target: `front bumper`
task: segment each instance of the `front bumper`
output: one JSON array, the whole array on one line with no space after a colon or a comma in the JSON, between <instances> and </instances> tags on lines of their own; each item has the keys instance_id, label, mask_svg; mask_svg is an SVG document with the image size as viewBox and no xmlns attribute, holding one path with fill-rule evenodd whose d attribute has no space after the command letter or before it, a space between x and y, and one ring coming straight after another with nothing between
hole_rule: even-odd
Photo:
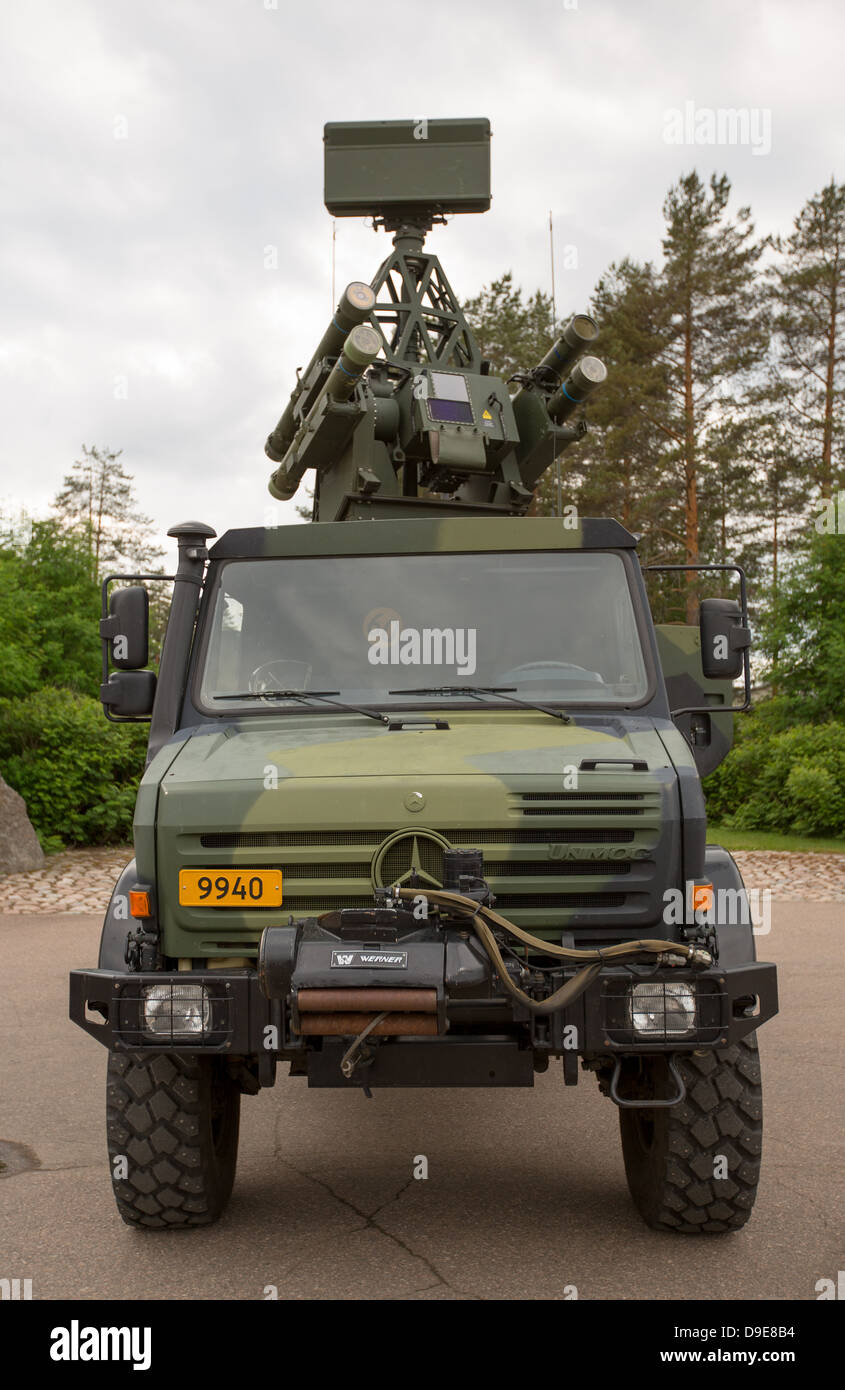
<instances>
[{"instance_id":1,"label":"front bumper","mask_svg":"<svg viewBox=\"0 0 845 1390\"><path fill-rule=\"evenodd\" d=\"M627 992L633 976L627 969L609 967L566 1009L549 1016L536 1016L502 992L485 997L450 997L441 984L438 993L436 1037L393 1036L379 1041L377 1054L384 1081L373 1079L373 1085L532 1085L534 1070L545 1070L544 1059L556 1056L606 1057L727 1048L778 1012L776 969L771 963L755 962L744 965L693 971L685 968L662 968L647 974L648 983L689 983L696 995L695 1026L681 1037L670 1033L650 1037L634 1034ZM269 998L263 993L257 971L250 969L126 974L112 970L86 969L70 973L70 1018L110 1049L203 1053L292 1061L295 1073L306 1074L313 1085L344 1084L326 1079L346 1044L339 1038L305 1036L296 1003L296 985L285 997ZM144 1023L144 991L147 986L169 986L178 992L186 985L201 986L209 1007L203 1011L201 1033L149 1032ZM368 972L368 987L393 989L396 972L386 971L381 981ZM354 986L362 981L337 977L332 977L332 986ZM561 970L551 981L554 988L566 978Z\"/></svg>"}]
</instances>

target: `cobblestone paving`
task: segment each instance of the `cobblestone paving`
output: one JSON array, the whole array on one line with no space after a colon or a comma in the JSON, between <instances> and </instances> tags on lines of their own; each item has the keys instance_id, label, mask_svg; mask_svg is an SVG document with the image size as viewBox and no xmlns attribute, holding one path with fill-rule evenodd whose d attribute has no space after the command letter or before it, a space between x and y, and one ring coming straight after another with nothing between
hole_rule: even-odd
<instances>
[{"instance_id":1,"label":"cobblestone paving","mask_svg":"<svg viewBox=\"0 0 845 1390\"><path fill-rule=\"evenodd\" d=\"M104 912L118 874L132 857L131 847L66 851L49 857L43 869L29 873L0 876L0 911L35 914L47 912ZM769 889L774 899L845 903L845 854L768 851L737 852L735 856L747 887L761 891Z\"/></svg>"},{"instance_id":2,"label":"cobblestone paving","mask_svg":"<svg viewBox=\"0 0 845 1390\"><path fill-rule=\"evenodd\" d=\"M66 912L71 913L104 912L117 877L133 855L132 848L75 849L48 856L44 868L31 872L0 876L0 910L12 913Z\"/></svg>"},{"instance_id":3,"label":"cobblestone paving","mask_svg":"<svg viewBox=\"0 0 845 1390\"><path fill-rule=\"evenodd\" d=\"M845 902L845 853L788 852L774 851L737 851L733 854L748 889L770 890L773 899L782 901Z\"/></svg>"}]
</instances>

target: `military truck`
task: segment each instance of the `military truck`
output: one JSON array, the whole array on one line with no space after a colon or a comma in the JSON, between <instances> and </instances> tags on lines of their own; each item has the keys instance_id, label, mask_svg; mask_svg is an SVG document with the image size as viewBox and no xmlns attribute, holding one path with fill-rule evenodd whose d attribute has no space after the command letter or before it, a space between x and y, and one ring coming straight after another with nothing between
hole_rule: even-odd
<instances>
[{"instance_id":1,"label":"military truck","mask_svg":"<svg viewBox=\"0 0 845 1390\"><path fill-rule=\"evenodd\" d=\"M756 1030L778 1010L775 966L757 961L748 897L731 855L708 843L701 780L729 750L733 709L749 708L749 638L743 573L719 576L739 597L703 599L695 626L654 626L635 537L614 519L530 514L538 480L586 430L583 405L607 374L591 350L599 328L588 314L574 316L540 362L506 383L491 371L425 234L452 214L479 214L490 206L488 121L331 123L325 127L325 205L334 217L369 215L393 246L371 283L350 284L267 443L273 498L290 500L311 470L313 522L225 531L191 520L171 528L179 553L158 673L149 668L147 575L109 576L103 584L103 709L111 721L150 720L149 752L134 815L134 858L118 880L104 920L98 966L71 972L70 1017L108 1048L108 1148L118 1210L129 1225L162 1229L210 1224L222 1214L234 1182L241 1096L272 1085L280 1066L312 1088L355 1088L365 1100L390 1087L529 1087L550 1068L567 1088L589 1073L619 1110L624 1165L633 1201L649 1226L684 1233L733 1232L747 1221L755 1199L761 1151L761 1095ZM543 1104L565 1103L544 1081Z\"/></svg>"}]
</instances>

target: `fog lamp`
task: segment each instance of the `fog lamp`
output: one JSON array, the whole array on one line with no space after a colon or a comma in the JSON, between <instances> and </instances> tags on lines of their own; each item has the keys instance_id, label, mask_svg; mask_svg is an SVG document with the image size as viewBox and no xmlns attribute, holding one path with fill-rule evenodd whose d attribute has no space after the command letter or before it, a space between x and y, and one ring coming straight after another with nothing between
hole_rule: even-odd
<instances>
[{"instance_id":1,"label":"fog lamp","mask_svg":"<svg viewBox=\"0 0 845 1390\"><path fill-rule=\"evenodd\" d=\"M674 982L649 982L632 985L630 996L630 1012L629 1021L633 1031L642 1036L678 1036L687 1035L695 1031L696 1013L695 988L693 984Z\"/></svg>"},{"instance_id":2,"label":"fog lamp","mask_svg":"<svg viewBox=\"0 0 845 1390\"><path fill-rule=\"evenodd\" d=\"M146 1031L155 1036L181 1034L205 1034L210 1028L210 1000L205 986L201 984L168 984L144 986L144 1018Z\"/></svg>"}]
</instances>

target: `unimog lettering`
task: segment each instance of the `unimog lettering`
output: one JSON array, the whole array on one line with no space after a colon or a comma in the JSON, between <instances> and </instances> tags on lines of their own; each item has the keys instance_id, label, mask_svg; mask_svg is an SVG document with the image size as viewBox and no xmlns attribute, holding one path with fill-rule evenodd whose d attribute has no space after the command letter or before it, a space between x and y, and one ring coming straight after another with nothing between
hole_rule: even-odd
<instances>
[{"instance_id":1,"label":"unimog lettering","mask_svg":"<svg viewBox=\"0 0 845 1390\"><path fill-rule=\"evenodd\" d=\"M108 1143L115 1200L127 1224L169 1230L217 1221L235 1181L241 1097L273 1084L280 1067L311 1088L533 1087L535 1075L555 1069L562 1092L537 1088L536 1116L589 1073L619 1110L624 1165L633 1202L650 1227L702 1237L741 1228L754 1207L761 1148L760 1073L755 1034L778 1009L775 966L758 960L743 882L729 853L708 843L701 779L730 749L732 710L750 705L748 603L741 569L710 566L740 597L703 598L696 624L655 627L635 537L613 518L532 515L540 479L586 432L585 408L607 374L594 350L600 326L585 313L558 327L544 357L503 381L488 362L425 235L453 213L483 213L489 206L489 121L471 119L333 123L325 127L325 203L332 217L370 217L393 241L372 282L350 282L266 443L275 503L290 501L310 472L314 525L275 523L217 533L195 520L171 528L180 553L158 672L147 671L148 597L133 577L103 595L103 710L112 722L150 719L148 765L137 794L134 857L120 876L102 931L99 966L71 972L70 1017L108 1049Z\"/></svg>"},{"instance_id":2,"label":"unimog lettering","mask_svg":"<svg viewBox=\"0 0 845 1390\"><path fill-rule=\"evenodd\" d=\"M639 861L649 859L650 851L646 848L611 846L568 846L553 843L548 845L548 858L563 860L602 860Z\"/></svg>"}]
</instances>

